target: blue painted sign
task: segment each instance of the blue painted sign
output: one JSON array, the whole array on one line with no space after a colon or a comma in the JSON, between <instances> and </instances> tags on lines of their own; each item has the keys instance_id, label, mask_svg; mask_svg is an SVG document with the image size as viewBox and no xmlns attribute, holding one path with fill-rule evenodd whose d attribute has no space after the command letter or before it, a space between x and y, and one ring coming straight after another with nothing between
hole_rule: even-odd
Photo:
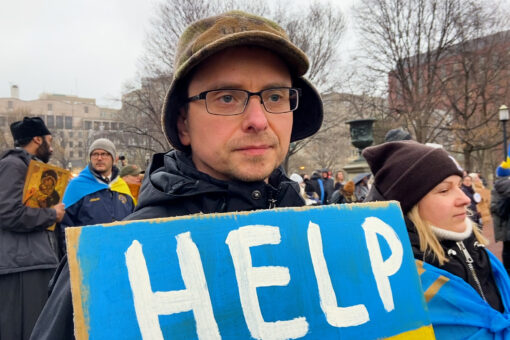
<instances>
[{"instance_id":1,"label":"blue painted sign","mask_svg":"<svg viewBox=\"0 0 510 340\"><path fill-rule=\"evenodd\" d=\"M66 229L71 275L76 334L79 339L323 339L367 339L386 338L398 335L434 338L401 211L395 202L352 205L338 205L308 208L292 208L241 213L203 215L122 223L111 226L93 226Z\"/></svg>"}]
</instances>

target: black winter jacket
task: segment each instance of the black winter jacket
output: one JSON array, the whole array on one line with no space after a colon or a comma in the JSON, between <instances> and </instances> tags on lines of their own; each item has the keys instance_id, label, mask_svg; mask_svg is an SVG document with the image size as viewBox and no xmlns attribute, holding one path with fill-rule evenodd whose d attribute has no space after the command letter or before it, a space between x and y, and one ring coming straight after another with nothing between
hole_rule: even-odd
<instances>
[{"instance_id":1,"label":"black winter jacket","mask_svg":"<svg viewBox=\"0 0 510 340\"><path fill-rule=\"evenodd\" d=\"M56 211L52 208L33 208L25 206L22 202L22 198L28 166L31 160L36 158L23 149L19 148L6 151L0 158L0 182L2 186L0 193L0 275L30 270L56 268L58 263L57 240L55 232L45 229L56 222Z\"/></svg>"},{"instance_id":2,"label":"black winter jacket","mask_svg":"<svg viewBox=\"0 0 510 340\"><path fill-rule=\"evenodd\" d=\"M494 187L491 192L491 205L490 207L493 220L494 235L496 241L510 241L510 216L499 216L499 204L506 200L510 200L510 177L498 177L494 183Z\"/></svg>"},{"instance_id":3,"label":"black winter jacket","mask_svg":"<svg viewBox=\"0 0 510 340\"><path fill-rule=\"evenodd\" d=\"M200 213L247 211L277 207L284 207L303 206L304 202L299 193L299 184L287 178L280 169L275 170L269 179L268 184L263 181L249 183L237 181L227 182L217 180L197 170L193 164L190 156L180 151L172 151L166 154L155 154L142 184L139 200L134 213L128 216L125 220L133 220L179 216ZM31 339L46 340L74 339L74 331L69 271L66 258L64 258L50 284L53 291L36 324Z\"/></svg>"}]
</instances>

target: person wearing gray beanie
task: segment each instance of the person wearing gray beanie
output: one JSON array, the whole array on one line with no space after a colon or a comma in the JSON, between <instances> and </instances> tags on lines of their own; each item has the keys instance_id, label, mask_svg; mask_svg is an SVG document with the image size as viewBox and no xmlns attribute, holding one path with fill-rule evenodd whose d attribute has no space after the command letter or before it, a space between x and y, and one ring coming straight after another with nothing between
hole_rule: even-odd
<instances>
[{"instance_id":1,"label":"person wearing gray beanie","mask_svg":"<svg viewBox=\"0 0 510 340\"><path fill-rule=\"evenodd\" d=\"M115 161L117 157L116 148L114 144L109 139L103 138L99 138L92 143L89 148L89 158L93 151L99 149L107 151L112 157L114 161Z\"/></svg>"},{"instance_id":2,"label":"person wearing gray beanie","mask_svg":"<svg viewBox=\"0 0 510 340\"><path fill-rule=\"evenodd\" d=\"M394 141L367 148L362 153L371 169L375 179L367 200L374 201L395 200L400 203L428 305L429 313L436 337L440 339L463 338L477 338L482 335L487 338L507 338L510 334L510 322L507 317L510 305L510 280L502 264L494 255L484 248L486 241L477 227L468 217L467 205L471 202L461 189L462 169L452 156L443 149L426 145L413 141ZM494 328L494 320L500 320L503 322Z\"/></svg>"},{"instance_id":3,"label":"person wearing gray beanie","mask_svg":"<svg viewBox=\"0 0 510 340\"><path fill-rule=\"evenodd\" d=\"M66 214L60 225L61 250L65 252L64 230L69 227L108 223L121 220L133 212L136 202L127 184L119 175L120 171L114 164L117 157L116 148L112 141L105 138L99 138L91 143L89 150L90 163L78 175L70 181L64 194L63 201L66 206Z\"/></svg>"}]
</instances>

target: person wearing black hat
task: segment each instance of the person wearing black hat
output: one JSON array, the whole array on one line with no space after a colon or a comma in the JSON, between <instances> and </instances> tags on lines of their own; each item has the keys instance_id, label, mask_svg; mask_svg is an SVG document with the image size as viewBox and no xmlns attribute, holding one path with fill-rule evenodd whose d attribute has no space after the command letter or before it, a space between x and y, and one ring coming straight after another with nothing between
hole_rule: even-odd
<instances>
[{"instance_id":1,"label":"person wearing black hat","mask_svg":"<svg viewBox=\"0 0 510 340\"><path fill-rule=\"evenodd\" d=\"M476 224L470 220L468 207L470 200L461 189L463 171L454 158L441 148L428 146L412 141L396 141L364 149L363 154L371 169L375 179L367 200L395 200L400 203L407 227L414 256L416 261L435 334L438 339L506 339L510 337L510 280L506 271L500 261L484 247L486 242Z\"/></svg>"},{"instance_id":2,"label":"person wearing black hat","mask_svg":"<svg viewBox=\"0 0 510 340\"><path fill-rule=\"evenodd\" d=\"M46 229L62 219L65 211L62 202L49 209L45 200L40 208L27 207L22 201L23 191L29 163L33 159L48 162L52 152L52 136L40 117L26 117L22 120L12 123L10 127L15 147L0 156L0 182L2 186L0 193L0 339L28 339L39 314L43 307L47 298L47 285L59 261L55 232Z\"/></svg>"},{"instance_id":3,"label":"person wearing black hat","mask_svg":"<svg viewBox=\"0 0 510 340\"><path fill-rule=\"evenodd\" d=\"M177 46L173 80L167 93L162 110L162 123L165 134L175 149L167 153L154 155L143 180L136 211L126 219L138 219L175 216L202 213L215 213L298 206L304 206L304 201L300 194L299 184L289 179L281 166L285 159L291 143L309 137L318 131L322 123L323 112L322 101L317 91L304 77L309 67L308 58L288 37L285 31L275 23L264 18L237 11L233 11L214 17L206 18L194 23L184 31ZM69 274L65 268L55 285L68 288L54 291L34 331L33 339L62 339L72 335L72 313L61 313L70 309ZM55 321L54 316L63 314L65 318Z\"/></svg>"}]
</instances>

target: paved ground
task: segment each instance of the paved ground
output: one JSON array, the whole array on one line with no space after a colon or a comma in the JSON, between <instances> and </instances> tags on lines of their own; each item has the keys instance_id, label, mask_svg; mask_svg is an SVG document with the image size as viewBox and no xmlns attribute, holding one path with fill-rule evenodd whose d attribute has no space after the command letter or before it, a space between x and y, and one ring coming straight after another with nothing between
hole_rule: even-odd
<instances>
[{"instance_id":1,"label":"paved ground","mask_svg":"<svg viewBox=\"0 0 510 340\"><path fill-rule=\"evenodd\" d=\"M483 226L483 233L486 238L490 241L490 243L487 248L492 252L501 260L502 248L502 242L495 242L494 237L493 231L492 220L491 220Z\"/></svg>"}]
</instances>

